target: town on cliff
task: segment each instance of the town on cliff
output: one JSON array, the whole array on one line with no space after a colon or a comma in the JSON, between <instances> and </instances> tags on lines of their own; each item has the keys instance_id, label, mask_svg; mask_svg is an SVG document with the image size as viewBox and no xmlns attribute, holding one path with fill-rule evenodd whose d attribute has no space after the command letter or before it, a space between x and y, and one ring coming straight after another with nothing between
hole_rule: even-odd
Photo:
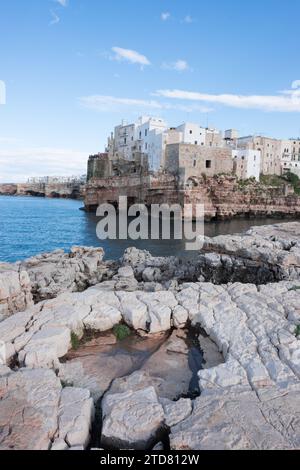
<instances>
[{"instance_id":1,"label":"town on cliff","mask_svg":"<svg viewBox=\"0 0 300 470\"><path fill-rule=\"evenodd\" d=\"M13 195L26 195L83 199L85 211L96 211L99 204L109 202L117 206L120 196L127 196L129 204L142 203L149 205L153 203L176 203L180 204L202 202L205 206L205 220L230 218L236 216L284 216L296 218L299 216L300 174L300 138L282 140L256 135L241 137L236 129L227 129L224 133L214 128L206 128L194 123L186 122L176 127L168 127L162 118L142 116L135 122L130 124L124 123L115 127L108 140L105 152L89 156L87 167L87 176L63 178L59 177L30 178L26 184L0 184L0 194Z\"/></svg>"}]
</instances>

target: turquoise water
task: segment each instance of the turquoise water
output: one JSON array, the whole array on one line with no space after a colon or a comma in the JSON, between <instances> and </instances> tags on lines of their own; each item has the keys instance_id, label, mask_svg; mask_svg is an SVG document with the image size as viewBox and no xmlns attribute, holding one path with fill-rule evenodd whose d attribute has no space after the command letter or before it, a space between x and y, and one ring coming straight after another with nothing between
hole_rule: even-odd
<instances>
[{"instance_id":1,"label":"turquoise water","mask_svg":"<svg viewBox=\"0 0 300 470\"><path fill-rule=\"evenodd\" d=\"M30 197L18 197L0 196L0 261L7 261L12 262L30 257L39 253L48 252L61 248L68 251L72 245L97 246L103 246L107 259L118 259L127 247L132 246L148 250L156 256L168 256L172 255L194 257L194 252L185 252L185 242L180 240L112 240L100 241L96 235L96 229L97 219L95 215L80 210L83 205L82 201L62 199L50 199ZM283 221L279 219L236 219L225 222L213 222L205 224L205 235L212 236L221 234L242 232L253 225L258 225Z\"/></svg>"}]
</instances>

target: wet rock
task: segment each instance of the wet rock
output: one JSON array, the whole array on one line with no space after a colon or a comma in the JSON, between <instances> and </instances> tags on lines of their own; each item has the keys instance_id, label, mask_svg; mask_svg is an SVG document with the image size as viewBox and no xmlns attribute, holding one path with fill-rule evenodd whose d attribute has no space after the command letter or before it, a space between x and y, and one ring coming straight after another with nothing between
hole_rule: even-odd
<instances>
[{"instance_id":1,"label":"wet rock","mask_svg":"<svg viewBox=\"0 0 300 470\"><path fill-rule=\"evenodd\" d=\"M143 371L154 380L158 381L155 385L158 395L165 398L174 399L183 394L187 394L189 390L189 386L193 373L189 366L189 360L187 347L184 338L177 336L176 331L174 331L171 336L144 364L141 369Z\"/></svg>"},{"instance_id":2,"label":"wet rock","mask_svg":"<svg viewBox=\"0 0 300 470\"><path fill-rule=\"evenodd\" d=\"M164 446L162 442L157 443L155 446L154 446L152 450L155 451L162 451L164 450Z\"/></svg>"},{"instance_id":3,"label":"wet rock","mask_svg":"<svg viewBox=\"0 0 300 470\"><path fill-rule=\"evenodd\" d=\"M118 393L108 393L104 398L102 402L103 422L101 443L102 447L129 448L144 450L152 446L162 431L164 423L164 412L153 387L149 387L141 390Z\"/></svg>"}]
</instances>

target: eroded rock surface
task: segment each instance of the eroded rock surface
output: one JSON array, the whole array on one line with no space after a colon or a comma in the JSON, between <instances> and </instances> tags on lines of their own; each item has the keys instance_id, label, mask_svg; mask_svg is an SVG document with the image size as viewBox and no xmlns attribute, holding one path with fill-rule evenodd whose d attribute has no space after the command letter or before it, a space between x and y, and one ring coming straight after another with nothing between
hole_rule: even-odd
<instances>
[{"instance_id":1,"label":"eroded rock surface","mask_svg":"<svg viewBox=\"0 0 300 470\"><path fill-rule=\"evenodd\" d=\"M51 253L38 255L21 263L22 270L26 271L30 277L33 297L37 301L53 298L65 291L80 291L101 281L108 270L107 266L103 262L104 251L102 248L76 247L72 247L70 253L66 253L62 250L58 250Z\"/></svg>"},{"instance_id":2,"label":"eroded rock surface","mask_svg":"<svg viewBox=\"0 0 300 470\"><path fill-rule=\"evenodd\" d=\"M0 449L25 450L47 450L51 448L53 442L57 444L59 439L61 447L67 448L75 444L85 446L89 440L89 431L91 427L93 404L88 391L77 389L62 389L60 381L52 370L40 369L33 370L26 368L16 372L8 370L0 372Z\"/></svg>"},{"instance_id":3,"label":"eroded rock surface","mask_svg":"<svg viewBox=\"0 0 300 470\"><path fill-rule=\"evenodd\" d=\"M122 393L111 393L105 396L102 403L103 419L101 442L103 446L118 448L146 449L155 443L159 438L159 434L162 430L164 423L164 412L161 404L160 404L154 387L150 386L141 390L133 391L132 390Z\"/></svg>"},{"instance_id":4,"label":"eroded rock surface","mask_svg":"<svg viewBox=\"0 0 300 470\"><path fill-rule=\"evenodd\" d=\"M0 319L0 448L32 449L82 449L88 445L94 413L94 401L104 395L102 403L103 422L101 438L103 446L150 449L166 439L169 431L171 449L292 449L300 447L300 334L299 223L291 223L251 229L245 236L229 236L205 241L214 253L202 253L199 261L184 267L174 259L155 258L147 253L132 249L124 253L124 265L115 269L99 283L103 276L101 252L91 254L90 267L83 265L78 269L77 251L61 262L58 272L50 268L48 281L43 285L45 271L40 271L43 261L37 261L35 273L31 279L40 297L56 296L33 305L29 298L24 311L10 315L15 306ZM75 339L79 341L87 331L104 332L124 322L144 338L167 334L168 338L140 362L133 362L130 353L119 360L117 356L101 356L103 376L99 380L99 369L93 369L93 358L65 358ZM201 394L195 399L183 398L195 377L190 366L190 351L186 341L186 330L190 324L205 331L208 336L198 335L203 351L204 363L196 376ZM15 295L2 283L5 301ZM236 273L243 282L231 282L230 273ZM80 292L70 292L84 289L90 282L94 286ZM199 266L203 270L196 282ZM271 284L272 279L286 279ZM206 276L214 282L203 282ZM19 266L14 275L19 279ZM225 278L225 283L215 284Z\"/></svg>"},{"instance_id":5,"label":"eroded rock surface","mask_svg":"<svg viewBox=\"0 0 300 470\"><path fill-rule=\"evenodd\" d=\"M6 317L12 315L12 314L26 309L33 305L33 300L31 292L31 284L27 272L21 269L17 265L13 265L6 263L0 263L0 321Z\"/></svg>"}]
</instances>

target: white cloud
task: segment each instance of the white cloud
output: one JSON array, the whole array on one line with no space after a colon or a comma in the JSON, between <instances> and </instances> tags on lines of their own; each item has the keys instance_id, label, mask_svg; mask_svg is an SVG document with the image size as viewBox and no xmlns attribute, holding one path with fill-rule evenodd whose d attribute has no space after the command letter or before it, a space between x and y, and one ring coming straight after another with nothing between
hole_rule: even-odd
<instances>
[{"instance_id":1,"label":"white cloud","mask_svg":"<svg viewBox=\"0 0 300 470\"><path fill-rule=\"evenodd\" d=\"M124 112L124 110L132 108L138 112L151 109L156 110L178 110L184 112L194 112L196 111L205 113L213 110L207 107L204 107L198 104L176 104L154 100L147 100L127 98L122 98L105 95L93 95L79 98L80 105L85 108L101 112Z\"/></svg>"},{"instance_id":2,"label":"white cloud","mask_svg":"<svg viewBox=\"0 0 300 470\"><path fill-rule=\"evenodd\" d=\"M168 20L170 18L171 14L168 12L162 12L161 15L161 20L164 21Z\"/></svg>"},{"instance_id":3,"label":"white cloud","mask_svg":"<svg viewBox=\"0 0 300 470\"><path fill-rule=\"evenodd\" d=\"M52 176L56 175L67 176L84 174L86 171L87 154L86 153L70 149L45 147L33 147L27 148L11 145L5 149L1 148L0 153L0 182L25 182L29 177L36 176Z\"/></svg>"},{"instance_id":4,"label":"white cloud","mask_svg":"<svg viewBox=\"0 0 300 470\"><path fill-rule=\"evenodd\" d=\"M136 64L140 64L141 66L150 65L150 62L147 57L134 50L126 49L115 46L111 50L116 54L112 58L119 61L123 60Z\"/></svg>"},{"instance_id":5,"label":"white cloud","mask_svg":"<svg viewBox=\"0 0 300 470\"><path fill-rule=\"evenodd\" d=\"M184 23L190 24L195 22L195 19L190 15L186 15L183 20Z\"/></svg>"},{"instance_id":6,"label":"white cloud","mask_svg":"<svg viewBox=\"0 0 300 470\"><path fill-rule=\"evenodd\" d=\"M90 96L82 97L79 100L81 105L86 108L92 109L98 111L119 111L121 107L131 107L161 109L161 105L157 101L153 100L146 100L126 98L121 98L105 95L94 95Z\"/></svg>"},{"instance_id":7,"label":"white cloud","mask_svg":"<svg viewBox=\"0 0 300 470\"><path fill-rule=\"evenodd\" d=\"M59 23L60 19L60 18L55 12L51 10L50 12L52 17L52 19L49 24L49 25L53 25Z\"/></svg>"},{"instance_id":8,"label":"white cloud","mask_svg":"<svg viewBox=\"0 0 300 470\"><path fill-rule=\"evenodd\" d=\"M287 90L276 95L248 95L226 94L208 94L175 89L171 90L159 90L153 95L168 98L192 101L196 102L199 101L209 103L219 104L240 109L257 109L265 111L290 112L300 112L300 99L299 90L294 88L295 89ZM293 82L294 86L297 82Z\"/></svg>"},{"instance_id":9,"label":"white cloud","mask_svg":"<svg viewBox=\"0 0 300 470\"><path fill-rule=\"evenodd\" d=\"M189 64L184 60L180 59L175 62L168 63L164 63L162 64L162 68L168 70L175 70L180 72L190 70Z\"/></svg>"},{"instance_id":10,"label":"white cloud","mask_svg":"<svg viewBox=\"0 0 300 470\"><path fill-rule=\"evenodd\" d=\"M57 2L55 3L59 3L61 6L66 7L68 4L68 0L53 0Z\"/></svg>"},{"instance_id":11,"label":"white cloud","mask_svg":"<svg viewBox=\"0 0 300 470\"><path fill-rule=\"evenodd\" d=\"M300 80L296 80L292 82L291 88L294 90L300 88Z\"/></svg>"}]
</instances>

